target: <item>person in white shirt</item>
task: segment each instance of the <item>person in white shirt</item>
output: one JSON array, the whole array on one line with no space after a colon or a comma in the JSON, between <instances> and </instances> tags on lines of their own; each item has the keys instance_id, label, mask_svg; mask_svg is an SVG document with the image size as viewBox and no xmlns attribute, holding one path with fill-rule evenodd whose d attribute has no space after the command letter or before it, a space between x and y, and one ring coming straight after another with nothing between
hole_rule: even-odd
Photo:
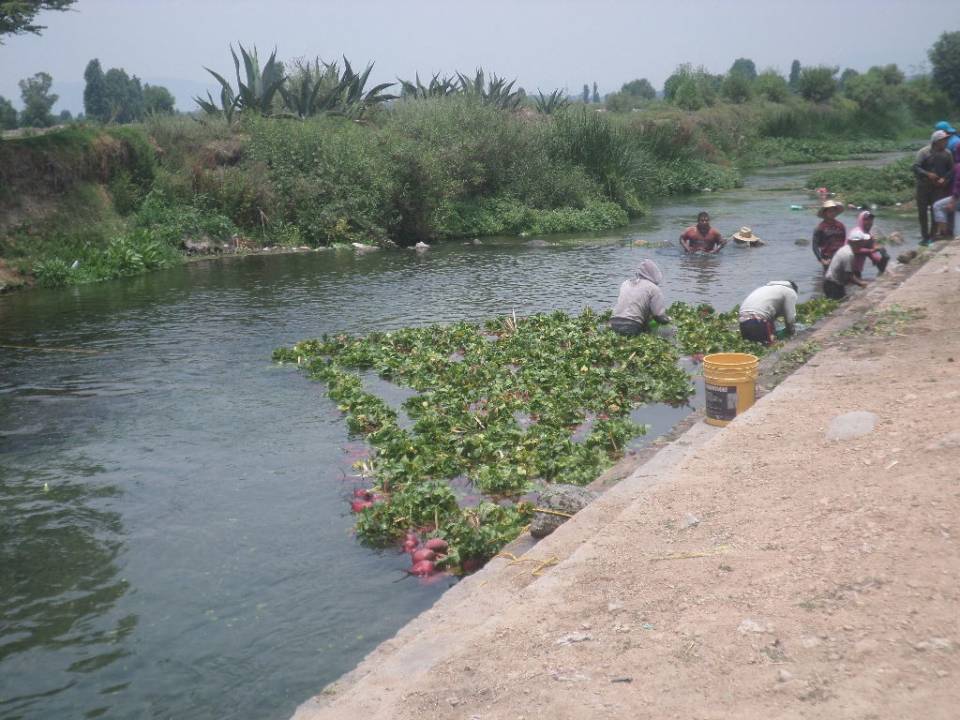
<instances>
[{"instance_id":1,"label":"person in white shirt","mask_svg":"<svg viewBox=\"0 0 960 720\"><path fill-rule=\"evenodd\" d=\"M858 229L851 232L845 245L836 252L831 260L824 277L823 288L826 297L839 300L845 297L847 285L854 284L860 287L866 287L867 283L856 275L856 253L870 240L870 236Z\"/></svg>"},{"instance_id":2,"label":"person in white shirt","mask_svg":"<svg viewBox=\"0 0 960 720\"><path fill-rule=\"evenodd\" d=\"M775 320L779 317L783 318L788 336L792 336L795 331L797 295L797 286L795 282L787 280L770 281L765 285L752 291L740 305L739 313L740 333L744 339L768 345L775 340Z\"/></svg>"}]
</instances>

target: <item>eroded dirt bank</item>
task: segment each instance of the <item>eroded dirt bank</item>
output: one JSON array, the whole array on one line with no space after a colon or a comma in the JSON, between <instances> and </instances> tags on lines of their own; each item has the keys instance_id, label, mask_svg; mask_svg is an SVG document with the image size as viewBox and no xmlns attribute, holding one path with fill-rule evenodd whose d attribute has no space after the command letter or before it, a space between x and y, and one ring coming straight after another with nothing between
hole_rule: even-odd
<instances>
[{"instance_id":1,"label":"eroded dirt bank","mask_svg":"<svg viewBox=\"0 0 960 720\"><path fill-rule=\"evenodd\" d=\"M960 246L947 247L898 288L896 276L880 282L816 334L822 351L723 431L699 424L514 563L501 558L451 590L438 603L373 652L355 671L300 708L296 720L454 718L955 718L960 704L960 553L960 320ZM874 414L874 430L844 441L827 438L835 418L853 411Z\"/></svg>"}]
</instances>

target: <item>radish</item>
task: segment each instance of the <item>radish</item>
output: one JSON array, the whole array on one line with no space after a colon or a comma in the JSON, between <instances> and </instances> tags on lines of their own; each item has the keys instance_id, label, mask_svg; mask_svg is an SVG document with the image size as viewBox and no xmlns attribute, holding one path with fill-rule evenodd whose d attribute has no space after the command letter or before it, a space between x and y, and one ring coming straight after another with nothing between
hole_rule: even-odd
<instances>
[{"instance_id":1,"label":"radish","mask_svg":"<svg viewBox=\"0 0 960 720\"><path fill-rule=\"evenodd\" d=\"M403 544L403 548L404 552L409 553L413 553L416 549L418 545L416 541L411 539L407 539Z\"/></svg>"},{"instance_id":2,"label":"radish","mask_svg":"<svg viewBox=\"0 0 960 720\"><path fill-rule=\"evenodd\" d=\"M436 554L432 549L423 548L415 551L412 555L412 560L414 564L423 561L428 561L432 562L436 560Z\"/></svg>"},{"instance_id":3,"label":"radish","mask_svg":"<svg viewBox=\"0 0 960 720\"><path fill-rule=\"evenodd\" d=\"M373 493L369 490L362 488L356 488L353 492L353 497L365 501L369 501L374 499Z\"/></svg>"},{"instance_id":4,"label":"radish","mask_svg":"<svg viewBox=\"0 0 960 720\"><path fill-rule=\"evenodd\" d=\"M436 568L433 562L427 560L423 560L414 564L410 570L409 569L410 574L423 577L431 575L436 572Z\"/></svg>"},{"instance_id":5,"label":"radish","mask_svg":"<svg viewBox=\"0 0 960 720\"><path fill-rule=\"evenodd\" d=\"M366 509L373 507L373 502L368 500L355 500L351 502L351 512L358 513Z\"/></svg>"},{"instance_id":6,"label":"radish","mask_svg":"<svg viewBox=\"0 0 960 720\"><path fill-rule=\"evenodd\" d=\"M431 538L424 543L424 547L438 553L446 553L449 544L444 540L440 538Z\"/></svg>"}]
</instances>

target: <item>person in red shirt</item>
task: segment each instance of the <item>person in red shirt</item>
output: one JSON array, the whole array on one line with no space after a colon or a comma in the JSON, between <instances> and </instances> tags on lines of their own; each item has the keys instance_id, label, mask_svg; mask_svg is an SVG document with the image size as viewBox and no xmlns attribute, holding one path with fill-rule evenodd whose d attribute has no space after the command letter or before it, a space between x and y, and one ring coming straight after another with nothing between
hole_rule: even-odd
<instances>
[{"instance_id":1,"label":"person in red shirt","mask_svg":"<svg viewBox=\"0 0 960 720\"><path fill-rule=\"evenodd\" d=\"M711 227L709 214L705 211L699 213L696 225L688 227L680 237L679 242L686 253L701 252L713 254L718 253L726 243L725 238L715 229Z\"/></svg>"},{"instance_id":2,"label":"person in red shirt","mask_svg":"<svg viewBox=\"0 0 960 720\"><path fill-rule=\"evenodd\" d=\"M818 260L824 268L829 267L832 258L837 251L846 244L847 233L844 225L835 218L843 211L842 203L832 200L826 200L817 214L822 220L814 230L812 248L814 253Z\"/></svg>"}]
</instances>

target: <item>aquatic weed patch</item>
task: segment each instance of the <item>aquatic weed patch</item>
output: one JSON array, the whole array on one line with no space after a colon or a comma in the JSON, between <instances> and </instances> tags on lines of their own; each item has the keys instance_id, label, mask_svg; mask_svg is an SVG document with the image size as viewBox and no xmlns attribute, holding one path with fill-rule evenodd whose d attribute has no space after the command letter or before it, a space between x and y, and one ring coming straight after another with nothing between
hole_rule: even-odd
<instances>
[{"instance_id":1,"label":"aquatic weed patch","mask_svg":"<svg viewBox=\"0 0 960 720\"><path fill-rule=\"evenodd\" d=\"M412 328L358 337L337 334L275 351L275 360L298 362L314 378L327 382L329 394L346 416L350 430L363 434L376 451L371 466L383 499L360 513L356 530L364 541L382 545L397 541L410 528L426 528L447 540L458 559L486 559L517 534L529 518L529 508L522 503L482 502L477 508L461 509L449 481L465 475L480 494L492 500L515 499L539 482L588 483L623 454L626 444L645 430L628 417L632 407L651 402L683 403L692 392L689 376L678 366L679 353L668 341L652 336L623 337L607 330L602 316L588 310L575 318L560 312L521 319L503 318L484 323ZM364 390L358 372L367 370L419 392L402 405L414 424L408 431L398 426L396 414L385 402Z\"/></svg>"},{"instance_id":2,"label":"aquatic weed patch","mask_svg":"<svg viewBox=\"0 0 960 720\"><path fill-rule=\"evenodd\" d=\"M275 361L296 363L315 379L324 381L352 431L364 436L376 453L366 466L376 485L358 506L357 535L365 542L382 547L400 542L406 533L442 538L449 546L440 564L457 573L467 572L496 553L529 523L533 507L520 499L524 493L550 482L588 484L622 455L626 445L646 429L629 418L631 409L647 403L682 404L692 393L691 377L678 365L680 355L739 350L760 355L768 349L739 337L736 310L718 314L711 306L674 303L669 310L677 328L676 344L655 335L621 336L606 329L608 315L586 310L577 317L558 312L519 319L503 317L480 324L465 323L377 332L361 337L339 333L274 351ZM360 373L369 372L418 392L401 405L414 424L408 430L399 426L396 410L364 388ZM836 303L816 301L799 306L807 323L828 312ZM457 492L466 483L483 499L471 508Z\"/></svg>"}]
</instances>

